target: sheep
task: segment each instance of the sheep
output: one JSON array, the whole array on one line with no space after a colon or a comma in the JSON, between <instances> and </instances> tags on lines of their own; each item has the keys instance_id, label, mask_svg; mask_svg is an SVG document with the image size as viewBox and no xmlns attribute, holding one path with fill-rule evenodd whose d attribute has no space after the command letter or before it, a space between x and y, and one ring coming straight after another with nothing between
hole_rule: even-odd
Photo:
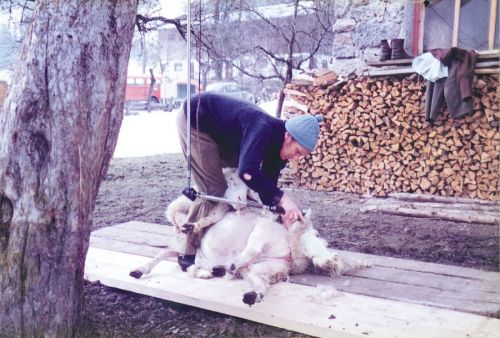
<instances>
[{"instance_id":1,"label":"sheep","mask_svg":"<svg viewBox=\"0 0 500 338\"><path fill-rule=\"evenodd\" d=\"M310 262L317 268L325 270L332 276L338 276L344 269L344 262L335 251L329 249L326 241L319 237L310 220L311 210L307 211L304 216L305 221L296 221L289 229L276 221L270 212L259 212L250 208L228 212L227 206L217 210L192 227L193 231L197 231L208 224L212 224L202 237L201 244L196 254L194 265L190 266L187 271L191 276L199 278L208 278L226 276L230 278L242 278L249 283L249 290L243 294L243 302L250 306L261 301L271 284L288 278L289 274L300 274L306 270ZM179 236L183 230L181 226L186 219L191 201L182 196L170 204L166 211L167 219L177 227ZM228 190L225 196L233 200L245 201L249 190L233 171L225 172L228 182ZM175 257L182 248L174 247L163 250L151 261L130 273L134 278L139 278L144 274L150 273L153 267L166 257Z\"/></svg>"}]
</instances>

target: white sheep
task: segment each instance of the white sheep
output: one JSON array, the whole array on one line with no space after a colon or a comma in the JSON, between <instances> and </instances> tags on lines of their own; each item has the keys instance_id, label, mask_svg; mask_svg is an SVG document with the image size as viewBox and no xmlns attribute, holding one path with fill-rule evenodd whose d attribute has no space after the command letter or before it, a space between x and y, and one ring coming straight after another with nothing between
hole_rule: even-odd
<instances>
[{"instance_id":1,"label":"white sheep","mask_svg":"<svg viewBox=\"0 0 500 338\"><path fill-rule=\"evenodd\" d=\"M344 263L336 252L328 248L326 241L319 237L310 220L310 210L304 215L305 221L297 221L287 230L285 226L277 222L270 212L263 213L251 208L247 208L237 212L227 212L227 206L216 210L194 227L195 231L209 224L215 223L204 234L193 265L188 268L188 272L193 276L200 278L220 277L224 275L241 277L249 283L249 291L244 294L243 302L249 305L260 302L271 283L286 279L290 273L297 274L305 271L311 261L315 267L328 271L332 276L340 274L344 267ZM167 219L181 230L187 215L191 201L182 196L170 204L166 212ZM225 195L228 199L245 201L249 190L233 171L225 172L228 182L228 190ZM167 257L176 257L181 248L173 248L164 249L153 260L131 272L131 276L138 278L150 272L154 266Z\"/></svg>"}]
</instances>

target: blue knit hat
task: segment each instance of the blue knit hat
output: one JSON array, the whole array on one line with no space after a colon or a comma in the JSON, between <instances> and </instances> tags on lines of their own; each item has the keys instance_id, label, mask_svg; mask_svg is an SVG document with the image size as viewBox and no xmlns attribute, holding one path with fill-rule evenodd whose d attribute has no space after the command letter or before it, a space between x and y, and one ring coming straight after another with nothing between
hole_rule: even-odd
<instances>
[{"instance_id":1,"label":"blue knit hat","mask_svg":"<svg viewBox=\"0 0 500 338\"><path fill-rule=\"evenodd\" d=\"M296 116L290 119L285 122L285 127L287 131L299 144L303 146L310 151L313 150L317 142L320 128L319 129L319 124L323 119L322 115L319 114L314 116L310 115L302 115Z\"/></svg>"}]
</instances>

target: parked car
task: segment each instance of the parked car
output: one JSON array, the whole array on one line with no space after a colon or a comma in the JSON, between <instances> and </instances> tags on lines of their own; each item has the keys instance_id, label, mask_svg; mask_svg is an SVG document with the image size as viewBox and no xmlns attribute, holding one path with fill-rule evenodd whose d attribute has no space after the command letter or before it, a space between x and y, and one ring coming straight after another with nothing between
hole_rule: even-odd
<instances>
[{"instance_id":1,"label":"parked car","mask_svg":"<svg viewBox=\"0 0 500 338\"><path fill-rule=\"evenodd\" d=\"M210 92L215 92L226 95L238 98L254 103L256 102L253 94L249 92L244 90L237 84L233 82L218 82L207 85L206 90Z\"/></svg>"}]
</instances>

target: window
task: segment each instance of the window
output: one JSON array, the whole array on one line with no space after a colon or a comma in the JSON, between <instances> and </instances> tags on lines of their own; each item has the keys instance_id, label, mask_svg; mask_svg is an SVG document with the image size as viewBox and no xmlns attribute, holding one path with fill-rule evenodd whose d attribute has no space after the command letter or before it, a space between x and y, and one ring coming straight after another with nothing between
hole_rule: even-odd
<instances>
[{"instance_id":1,"label":"window","mask_svg":"<svg viewBox=\"0 0 500 338\"><path fill-rule=\"evenodd\" d=\"M175 63L174 66L174 70L177 71L182 71L183 68L182 65L183 67L182 63Z\"/></svg>"},{"instance_id":2,"label":"window","mask_svg":"<svg viewBox=\"0 0 500 338\"><path fill-rule=\"evenodd\" d=\"M136 78L127 78L127 84L131 85L136 84L135 79Z\"/></svg>"},{"instance_id":3,"label":"window","mask_svg":"<svg viewBox=\"0 0 500 338\"><path fill-rule=\"evenodd\" d=\"M498 0L431 0L429 1L424 1L425 6L421 3L416 3L414 12L415 13L414 31L419 29L419 34L414 34L414 40L418 37L419 41L414 41L414 50L423 51L435 48L449 48L455 46L466 49L485 50L499 48L499 32L498 23L499 19L498 6ZM416 7L421 5L420 9Z\"/></svg>"}]
</instances>

